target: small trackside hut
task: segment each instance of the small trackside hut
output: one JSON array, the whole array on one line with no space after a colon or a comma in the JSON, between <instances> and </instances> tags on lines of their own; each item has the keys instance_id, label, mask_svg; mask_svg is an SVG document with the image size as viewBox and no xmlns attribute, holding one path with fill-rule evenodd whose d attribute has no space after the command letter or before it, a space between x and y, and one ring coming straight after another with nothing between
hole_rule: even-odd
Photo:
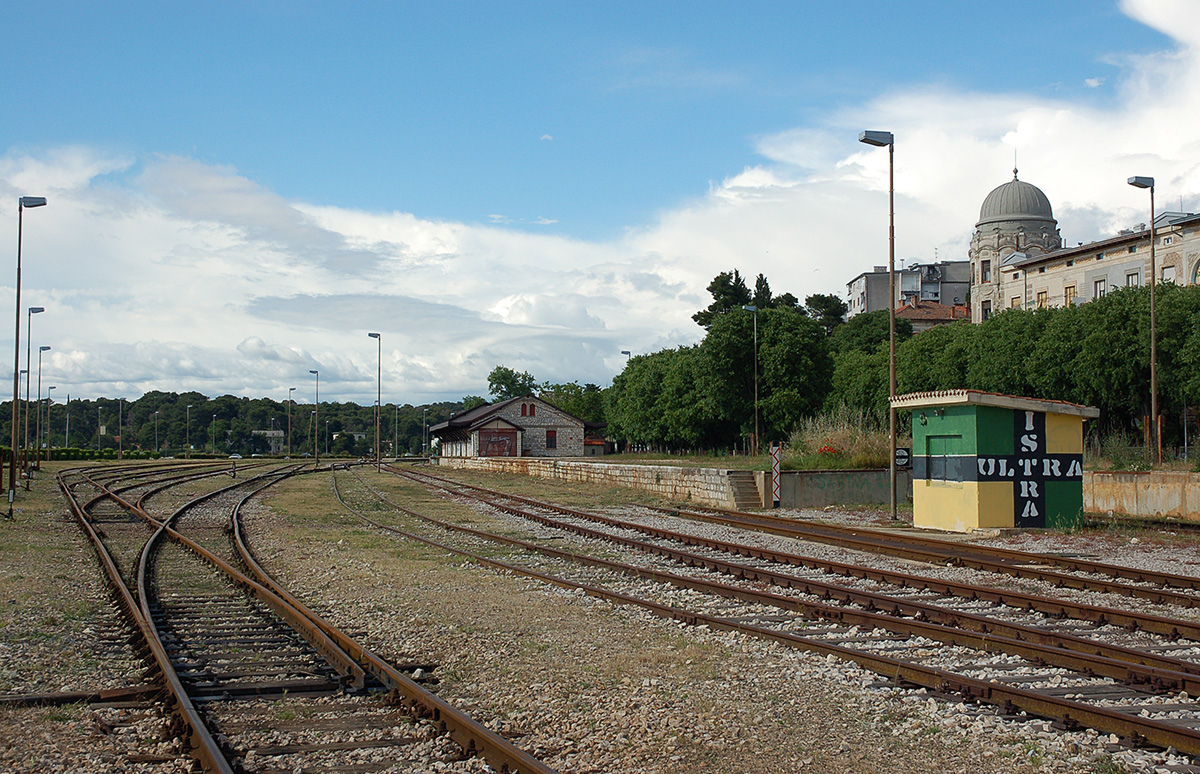
<instances>
[{"instance_id":1,"label":"small trackside hut","mask_svg":"<svg viewBox=\"0 0 1200 774\"><path fill-rule=\"evenodd\" d=\"M1097 408L1059 401L1035 399L971 390L954 390L903 395L892 398L893 408L912 411L913 448L912 453L914 523L915 527L960 532L991 528L1072 526L1078 522L1083 510L1083 421L1100 416Z\"/></svg>"},{"instance_id":2,"label":"small trackside hut","mask_svg":"<svg viewBox=\"0 0 1200 774\"><path fill-rule=\"evenodd\" d=\"M581 457L585 455L585 431L593 426L532 395L527 395L491 404L479 406L430 427L430 435L440 443L440 456L453 457Z\"/></svg>"}]
</instances>

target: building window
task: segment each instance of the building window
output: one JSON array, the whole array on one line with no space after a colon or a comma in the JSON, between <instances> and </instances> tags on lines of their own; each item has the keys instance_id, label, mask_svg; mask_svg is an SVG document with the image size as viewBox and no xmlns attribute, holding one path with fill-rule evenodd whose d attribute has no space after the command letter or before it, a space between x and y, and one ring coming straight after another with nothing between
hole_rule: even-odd
<instances>
[{"instance_id":1,"label":"building window","mask_svg":"<svg viewBox=\"0 0 1200 774\"><path fill-rule=\"evenodd\" d=\"M1167 266L1162 269L1162 281L1167 282L1175 282L1176 278L1176 267L1172 265L1173 266Z\"/></svg>"},{"instance_id":2,"label":"building window","mask_svg":"<svg viewBox=\"0 0 1200 774\"><path fill-rule=\"evenodd\" d=\"M1173 236L1165 236L1162 240L1162 245L1167 246L1173 244Z\"/></svg>"},{"instance_id":3,"label":"building window","mask_svg":"<svg viewBox=\"0 0 1200 774\"><path fill-rule=\"evenodd\" d=\"M1128 247L1128 253L1134 253L1138 250L1136 245L1132 245Z\"/></svg>"},{"instance_id":4,"label":"building window","mask_svg":"<svg viewBox=\"0 0 1200 774\"><path fill-rule=\"evenodd\" d=\"M1014 272L1012 276L1012 280L1016 280L1020 278L1020 273L1018 272Z\"/></svg>"},{"instance_id":5,"label":"building window","mask_svg":"<svg viewBox=\"0 0 1200 774\"><path fill-rule=\"evenodd\" d=\"M1037 292L1036 299L1037 308L1042 309L1046 308L1048 304L1048 292L1043 290Z\"/></svg>"},{"instance_id":6,"label":"building window","mask_svg":"<svg viewBox=\"0 0 1200 774\"><path fill-rule=\"evenodd\" d=\"M546 430L546 449L557 449L557 437L556 430Z\"/></svg>"},{"instance_id":7,"label":"building window","mask_svg":"<svg viewBox=\"0 0 1200 774\"><path fill-rule=\"evenodd\" d=\"M1103 298L1106 294L1106 279L1098 279L1094 281L1093 292L1093 298Z\"/></svg>"},{"instance_id":8,"label":"building window","mask_svg":"<svg viewBox=\"0 0 1200 774\"><path fill-rule=\"evenodd\" d=\"M536 415L536 404L529 404L528 416L532 417Z\"/></svg>"},{"instance_id":9,"label":"building window","mask_svg":"<svg viewBox=\"0 0 1200 774\"><path fill-rule=\"evenodd\" d=\"M1096 259L1097 261L1102 260L1106 257L1104 252L1101 252L1097 254Z\"/></svg>"},{"instance_id":10,"label":"building window","mask_svg":"<svg viewBox=\"0 0 1200 774\"><path fill-rule=\"evenodd\" d=\"M983 260L981 263L981 282L987 282L991 281L991 271L990 260Z\"/></svg>"},{"instance_id":11,"label":"building window","mask_svg":"<svg viewBox=\"0 0 1200 774\"><path fill-rule=\"evenodd\" d=\"M1070 267L1074 265L1074 259L1066 261L1066 267Z\"/></svg>"},{"instance_id":12,"label":"building window","mask_svg":"<svg viewBox=\"0 0 1200 774\"><path fill-rule=\"evenodd\" d=\"M528 408L527 404L522 403L521 406L520 415L523 417L527 416Z\"/></svg>"},{"instance_id":13,"label":"building window","mask_svg":"<svg viewBox=\"0 0 1200 774\"><path fill-rule=\"evenodd\" d=\"M981 320L987 320L991 317L992 306L990 301L982 301L981 304Z\"/></svg>"},{"instance_id":14,"label":"building window","mask_svg":"<svg viewBox=\"0 0 1200 774\"><path fill-rule=\"evenodd\" d=\"M1136 272L1126 274L1125 283L1127 287L1135 287L1140 285L1140 275Z\"/></svg>"},{"instance_id":15,"label":"building window","mask_svg":"<svg viewBox=\"0 0 1200 774\"><path fill-rule=\"evenodd\" d=\"M1020 304L1021 300L1020 297L1012 297L1010 303L1010 308L1020 308Z\"/></svg>"},{"instance_id":16,"label":"building window","mask_svg":"<svg viewBox=\"0 0 1200 774\"><path fill-rule=\"evenodd\" d=\"M1066 306L1074 306L1076 295L1076 286L1071 285L1064 288L1064 302Z\"/></svg>"}]
</instances>

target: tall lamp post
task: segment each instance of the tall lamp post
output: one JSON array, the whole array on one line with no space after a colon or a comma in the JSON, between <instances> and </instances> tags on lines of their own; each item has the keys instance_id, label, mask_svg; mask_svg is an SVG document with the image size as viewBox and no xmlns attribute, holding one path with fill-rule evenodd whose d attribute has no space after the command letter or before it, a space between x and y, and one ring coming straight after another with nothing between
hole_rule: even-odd
<instances>
[{"instance_id":1,"label":"tall lamp post","mask_svg":"<svg viewBox=\"0 0 1200 774\"><path fill-rule=\"evenodd\" d=\"M288 426L287 449L287 458L291 459L292 424L292 402L293 404L292 393L298 388L290 387L288 393Z\"/></svg>"},{"instance_id":2,"label":"tall lamp post","mask_svg":"<svg viewBox=\"0 0 1200 774\"><path fill-rule=\"evenodd\" d=\"M897 521L897 474L895 458L896 440L896 409L890 404L896 393L896 367L895 363L896 335L895 301L896 293L895 285L894 170L894 136L892 132L867 130L860 133L859 141L877 147L887 147L889 155L889 361L889 420L890 456L889 467L890 489L890 511L892 521Z\"/></svg>"},{"instance_id":3,"label":"tall lamp post","mask_svg":"<svg viewBox=\"0 0 1200 774\"><path fill-rule=\"evenodd\" d=\"M41 438L41 386L42 354L46 351L51 350L51 346L39 346L38 384L37 403L35 407L36 414L35 421L35 448L32 455L33 459L32 468L40 470L41 452L40 444ZM29 485L29 480L27 480L27 488Z\"/></svg>"},{"instance_id":4,"label":"tall lamp post","mask_svg":"<svg viewBox=\"0 0 1200 774\"><path fill-rule=\"evenodd\" d=\"M18 201L18 245L16 275L14 354L14 374L12 406L9 483L9 515L11 519L13 503L15 499L17 467L16 459L18 418L17 413L17 402L19 398L19 348L20 336L19 315L21 303L22 244L23 226L23 209L43 206L47 203L45 197L21 196Z\"/></svg>"},{"instance_id":5,"label":"tall lamp post","mask_svg":"<svg viewBox=\"0 0 1200 774\"><path fill-rule=\"evenodd\" d=\"M754 366L754 437L753 448L756 456L759 452L760 448L759 437L759 408L758 375L757 334L757 307L753 305L743 305L743 310L753 312L753 344Z\"/></svg>"},{"instance_id":6,"label":"tall lamp post","mask_svg":"<svg viewBox=\"0 0 1200 774\"><path fill-rule=\"evenodd\" d=\"M377 472L381 472L380 437L380 415L382 410L381 397L381 349L382 343L381 334L377 332L367 334L372 338L376 339L378 344L377 349L377 399L375 407L375 454L377 465Z\"/></svg>"},{"instance_id":7,"label":"tall lamp post","mask_svg":"<svg viewBox=\"0 0 1200 774\"><path fill-rule=\"evenodd\" d=\"M310 370L309 373L314 375L315 379L315 393L313 419L313 431L314 459L315 465L319 465L318 425L319 411L319 370Z\"/></svg>"},{"instance_id":8,"label":"tall lamp post","mask_svg":"<svg viewBox=\"0 0 1200 774\"><path fill-rule=\"evenodd\" d=\"M46 448L45 459L48 463L51 459L50 452L51 443L50 438L51 434L50 409L53 404L52 395L51 391L57 387L52 385L47 387L46 425L45 428L45 446Z\"/></svg>"},{"instance_id":9,"label":"tall lamp post","mask_svg":"<svg viewBox=\"0 0 1200 774\"><path fill-rule=\"evenodd\" d=\"M215 423L216 415L212 414L212 419L210 423L211 445L211 453L215 455Z\"/></svg>"},{"instance_id":10,"label":"tall lamp post","mask_svg":"<svg viewBox=\"0 0 1200 774\"><path fill-rule=\"evenodd\" d=\"M1155 291L1157 278L1155 244L1155 216L1154 189L1155 181L1153 177L1134 176L1127 179L1128 184L1138 188L1149 189L1150 196L1150 356L1151 394L1151 440L1156 450L1157 464L1162 465L1162 446L1157 401L1156 313L1156 300Z\"/></svg>"},{"instance_id":11,"label":"tall lamp post","mask_svg":"<svg viewBox=\"0 0 1200 774\"><path fill-rule=\"evenodd\" d=\"M160 452L159 443L159 419L160 411L154 411L153 414L155 421L155 452Z\"/></svg>"},{"instance_id":12,"label":"tall lamp post","mask_svg":"<svg viewBox=\"0 0 1200 774\"><path fill-rule=\"evenodd\" d=\"M29 416L31 404L30 399L31 363L31 351L32 333L31 324L33 315L44 312L44 307L29 307L27 317L27 356L25 373L26 377L26 389L24 405L25 415L24 419L23 450L23 468L27 471L30 464L29 460L32 455L32 448L30 444L29 423Z\"/></svg>"},{"instance_id":13,"label":"tall lamp post","mask_svg":"<svg viewBox=\"0 0 1200 774\"><path fill-rule=\"evenodd\" d=\"M427 421L428 411L428 406L423 409L423 429L422 452L422 456L428 455L428 444L427 440L428 432L428 425Z\"/></svg>"}]
</instances>

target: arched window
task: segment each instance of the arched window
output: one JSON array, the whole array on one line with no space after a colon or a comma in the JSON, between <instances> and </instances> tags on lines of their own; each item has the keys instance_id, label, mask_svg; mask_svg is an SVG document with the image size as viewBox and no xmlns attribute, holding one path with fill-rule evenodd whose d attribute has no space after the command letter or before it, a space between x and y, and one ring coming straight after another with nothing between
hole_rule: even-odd
<instances>
[{"instance_id":1,"label":"arched window","mask_svg":"<svg viewBox=\"0 0 1200 774\"><path fill-rule=\"evenodd\" d=\"M521 406L521 415L522 417L527 416L527 413L528 409L527 404L522 403Z\"/></svg>"},{"instance_id":2,"label":"arched window","mask_svg":"<svg viewBox=\"0 0 1200 774\"><path fill-rule=\"evenodd\" d=\"M536 405L534 404L529 404L529 416L532 416L531 417L536 415Z\"/></svg>"}]
</instances>

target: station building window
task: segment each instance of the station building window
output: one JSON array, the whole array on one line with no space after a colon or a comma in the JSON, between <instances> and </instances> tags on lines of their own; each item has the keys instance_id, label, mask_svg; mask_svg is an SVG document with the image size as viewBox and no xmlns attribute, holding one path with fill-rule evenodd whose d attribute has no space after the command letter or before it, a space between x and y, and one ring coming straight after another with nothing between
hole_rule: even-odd
<instances>
[{"instance_id":1,"label":"station building window","mask_svg":"<svg viewBox=\"0 0 1200 774\"><path fill-rule=\"evenodd\" d=\"M546 449L557 449L557 435L556 430L546 430Z\"/></svg>"},{"instance_id":2,"label":"station building window","mask_svg":"<svg viewBox=\"0 0 1200 774\"><path fill-rule=\"evenodd\" d=\"M1043 309L1047 307L1048 303L1048 292L1043 290L1044 291L1038 291L1036 295L1036 304L1038 309Z\"/></svg>"}]
</instances>

